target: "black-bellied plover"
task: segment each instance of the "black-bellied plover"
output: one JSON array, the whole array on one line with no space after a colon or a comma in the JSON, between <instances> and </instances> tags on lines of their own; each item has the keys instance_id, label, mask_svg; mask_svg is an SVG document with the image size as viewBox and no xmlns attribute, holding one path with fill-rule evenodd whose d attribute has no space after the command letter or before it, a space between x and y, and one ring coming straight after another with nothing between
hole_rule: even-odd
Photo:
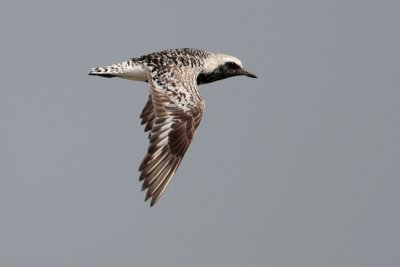
<instances>
[{"instance_id":1,"label":"black-bellied plover","mask_svg":"<svg viewBox=\"0 0 400 267\"><path fill-rule=\"evenodd\" d=\"M243 69L241 61L233 56L208 52L198 49L185 48L166 50L145 55L120 63L91 69L89 75L93 75L111 78L116 77L150 83L150 93L149 98L141 114L142 124L146 124L145 131L149 131L149 137L150 145L148 151L139 168L141 174L139 180L143 182L142 190L147 189L145 201L151 197L151 207L156 203L166 188L177 169L191 141L200 122L204 108L204 101L197 89L197 85L208 83L234 76L243 75L254 78L258 77Z\"/></svg>"}]
</instances>

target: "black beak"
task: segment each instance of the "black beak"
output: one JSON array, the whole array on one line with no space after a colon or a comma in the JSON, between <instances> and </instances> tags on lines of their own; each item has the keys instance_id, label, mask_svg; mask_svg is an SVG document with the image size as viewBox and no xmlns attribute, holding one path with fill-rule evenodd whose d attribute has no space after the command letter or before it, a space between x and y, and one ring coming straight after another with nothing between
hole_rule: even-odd
<instances>
[{"instance_id":1,"label":"black beak","mask_svg":"<svg viewBox=\"0 0 400 267\"><path fill-rule=\"evenodd\" d=\"M253 78L257 78L257 76L247 71L243 70L242 72L242 76L243 75Z\"/></svg>"}]
</instances>

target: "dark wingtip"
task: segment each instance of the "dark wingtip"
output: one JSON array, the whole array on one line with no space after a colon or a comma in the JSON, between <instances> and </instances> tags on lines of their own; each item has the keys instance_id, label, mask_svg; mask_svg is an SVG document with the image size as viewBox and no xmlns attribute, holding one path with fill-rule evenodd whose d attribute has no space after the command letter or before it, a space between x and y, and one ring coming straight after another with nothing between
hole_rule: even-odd
<instances>
[{"instance_id":1,"label":"dark wingtip","mask_svg":"<svg viewBox=\"0 0 400 267\"><path fill-rule=\"evenodd\" d=\"M150 197L150 195L146 194L145 199L146 202Z\"/></svg>"}]
</instances>

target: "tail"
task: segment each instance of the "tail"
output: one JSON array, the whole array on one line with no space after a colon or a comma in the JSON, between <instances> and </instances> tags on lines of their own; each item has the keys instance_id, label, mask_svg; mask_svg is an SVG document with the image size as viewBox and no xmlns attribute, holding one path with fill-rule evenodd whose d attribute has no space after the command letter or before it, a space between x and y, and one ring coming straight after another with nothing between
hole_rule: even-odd
<instances>
[{"instance_id":1,"label":"tail","mask_svg":"<svg viewBox=\"0 0 400 267\"><path fill-rule=\"evenodd\" d=\"M116 77L116 75L107 73L103 73L91 71L89 74L90 75L103 77L107 78L111 78Z\"/></svg>"},{"instance_id":2,"label":"tail","mask_svg":"<svg viewBox=\"0 0 400 267\"><path fill-rule=\"evenodd\" d=\"M147 72L143 69L141 65L131 60L103 67L92 68L88 75L99 76L109 78L116 77L128 79L133 80L143 81L147 80Z\"/></svg>"}]
</instances>

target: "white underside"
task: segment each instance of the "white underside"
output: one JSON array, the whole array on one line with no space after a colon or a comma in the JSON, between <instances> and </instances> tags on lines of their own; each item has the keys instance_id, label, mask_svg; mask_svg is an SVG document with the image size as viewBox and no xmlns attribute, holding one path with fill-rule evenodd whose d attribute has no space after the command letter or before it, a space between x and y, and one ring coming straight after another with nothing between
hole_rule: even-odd
<instances>
[{"instance_id":1,"label":"white underside","mask_svg":"<svg viewBox=\"0 0 400 267\"><path fill-rule=\"evenodd\" d=\"M130 80L139 81L146 81L148 78L146 70L141 66L135 66L133 67L132 67L125 69L123 73L118 73L117 76L121 78Z\"/></svg>"}]
</instances>

